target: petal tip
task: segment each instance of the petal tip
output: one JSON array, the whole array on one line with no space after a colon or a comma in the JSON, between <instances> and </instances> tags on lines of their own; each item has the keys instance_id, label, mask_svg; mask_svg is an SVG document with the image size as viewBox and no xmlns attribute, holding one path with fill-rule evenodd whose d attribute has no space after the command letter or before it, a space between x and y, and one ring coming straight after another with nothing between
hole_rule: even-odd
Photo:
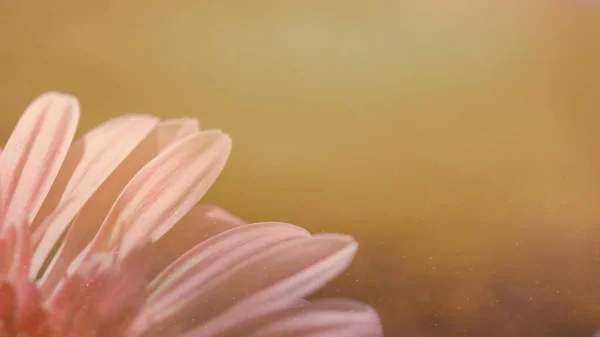
<instances>
[{"instance_id":1,"label":"petal tip","mask_svg":"<svg viewBox=\"0 0 600 337\"><path fill-rule=\"evenodd\" d=\"M43 93L35 100L49 100L47 101L56 100L65 100L72 104L79 106L79 100L73 95L56 91L48 91Z\"/></svg>"}]
</instances>

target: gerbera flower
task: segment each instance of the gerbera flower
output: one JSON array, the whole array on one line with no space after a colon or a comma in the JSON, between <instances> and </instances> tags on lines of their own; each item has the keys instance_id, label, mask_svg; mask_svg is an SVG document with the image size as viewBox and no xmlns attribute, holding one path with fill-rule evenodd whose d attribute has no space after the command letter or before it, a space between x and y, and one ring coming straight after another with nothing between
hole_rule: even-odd
<instances>
[{"instance_id":1,"label":"gerbera flower","mask_svg":"<svg viewBox=\"0 0 600 337\"><path fill-rule=\"evenodd\" d=\"M231 143L229 136L217 130L201 131L195 119L162 120L150 115L128 115L114 119L88 132L79 140L72 142L79 119L79 103L73 96L48 92L34 101L25 111L0 156L0 336L105 337L131 336L136 337L168 336L194 337L381 336L379 317L369 306L347 300L322 300L311 303L302 299L340 273L351 262L358 245L351 237L334 234L312 236L302 228L282 223L263 223L247 224L218 207L196 205L221 172L230 153Z\"/></svg>"}]
</instances>

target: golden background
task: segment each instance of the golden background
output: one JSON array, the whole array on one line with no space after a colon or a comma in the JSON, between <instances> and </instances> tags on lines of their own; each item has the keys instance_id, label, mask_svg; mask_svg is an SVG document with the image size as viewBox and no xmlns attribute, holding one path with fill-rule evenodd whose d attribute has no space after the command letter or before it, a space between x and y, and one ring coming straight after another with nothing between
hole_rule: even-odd
<instances>
[{"instance_id":1,"label":"golden background","mask_svg":"<svg viewBox=\"0 0 600 337\"><path fill-rule=\"evenodd\" d=\"M323 1L319 2L231 1L3 1L0 5L0 133L5 141L25 105L43 91L58 90L78 95L84 109L83 130L116 115L129 112L148 112L166 117L191 116L199 118L204 128L221 128L231 134L235 145L228 167L207 198L247 220L280 220L302 225L314 231L348 232L361 242L358 258L348 271L318 295L353 297L372 304L381 312L387 336L590 336L600 322L600 3L591 0L475 1Z\"/></svg>"}]
</instances>

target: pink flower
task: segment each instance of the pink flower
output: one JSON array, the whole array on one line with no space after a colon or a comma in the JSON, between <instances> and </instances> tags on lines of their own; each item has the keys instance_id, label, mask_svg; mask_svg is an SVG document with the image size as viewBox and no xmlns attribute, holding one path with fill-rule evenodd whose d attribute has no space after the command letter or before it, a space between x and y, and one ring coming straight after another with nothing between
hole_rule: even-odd
<instances>
[{"instance_id":1,"label":"pink flower","mask_svg":"<svg viewBox=\"0 0 600 337\"><path fill-rule=\"evenodd\" d=\"M231 143L229 136L217 130L200 130L196 120L184 119L162 121L150 115L126 115L102 124L72 143L79 117L79 103L74 97L58 93L46 93L33 102L24 113L0 156L0 337L37 336L69 337L106 336L156 337L161 336L201 337L382 336L377 313L368 306L348 300L320 300L310 303L302 299L336 276L349 265L357 249L357 243L348 236L333 234L312 236L302 228L282 223L246 223L217 207L195 206L221 172L230 153Z\"/></svg>"}]
</instances>

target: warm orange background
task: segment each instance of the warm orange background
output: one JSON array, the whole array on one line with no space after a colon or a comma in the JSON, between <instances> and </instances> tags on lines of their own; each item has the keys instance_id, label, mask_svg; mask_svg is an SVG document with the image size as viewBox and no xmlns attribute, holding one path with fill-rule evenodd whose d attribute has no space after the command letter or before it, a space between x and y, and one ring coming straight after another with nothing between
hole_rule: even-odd
<instances>
[{"instance_id":1,"label":"warm orange background","mask_svg":"<svg viewBox=\"0 0 600 337\"><path fill-rule=\"evenodd\" d=\"M5 140L22 109L39 93L53 89L77 94L84 108L83 129L124 112L148 112L170 117L186 115L200 118L204 127L219 127L233 135L234 151L228 167L207 199L251 221L281 220L306 226L312 230L348 232L356 236L362 245L356 262L346 274L325 289L320 295L356 297L377 307L383 317L387 336L590 336L600 321L600 4L593 0L473 1L322 1L318 2L220 1L31 1L3 0L0 4L0 134Z\"/></svg>"}]
</instances>

